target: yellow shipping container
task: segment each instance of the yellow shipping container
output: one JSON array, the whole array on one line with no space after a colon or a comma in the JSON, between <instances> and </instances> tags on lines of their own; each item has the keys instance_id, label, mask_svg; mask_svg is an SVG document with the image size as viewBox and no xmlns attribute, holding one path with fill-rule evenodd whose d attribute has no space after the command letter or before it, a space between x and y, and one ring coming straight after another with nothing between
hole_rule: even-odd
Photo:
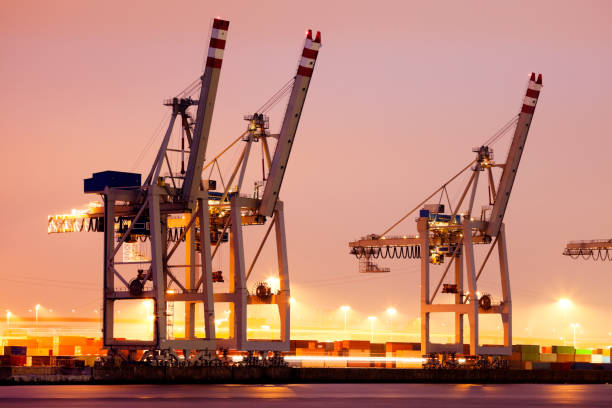
<instances>
[{"instance_id":1,"label":"yellow shipping container","mask_svg":"<svg viewBox=\"0 0 612 408\"><path fill-rule=\"evenodd\" d=\"M557 354L549 353L542 353L544 354L540 354L540 361L543 362L557 362Z\"/></svg>"}]
</instances>

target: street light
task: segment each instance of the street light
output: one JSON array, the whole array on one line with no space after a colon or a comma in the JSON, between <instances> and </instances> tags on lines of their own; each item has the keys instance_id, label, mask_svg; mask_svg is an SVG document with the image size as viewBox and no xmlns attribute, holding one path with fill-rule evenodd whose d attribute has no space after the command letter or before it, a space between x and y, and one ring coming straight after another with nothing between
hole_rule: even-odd
<instances>
[{"instance_id":1,"label":"street light","mask_svg":"<svg viewBox=\"0 0 612 408\"><path fill-rule=\"evenodd\" d=\"M351 309L350 306L346 305L344 305L340 307L340 309L344 314L344 331L346 334L347 328L347 319L348 313Z\"/></svg>"},{"instance_id":2,"label":"street light","mask_svg":"<svg viewBox=\"0 0 612 408\"><path fill-rule=\"evenodd\" d=\"M390 307L388 308L387 308L386 312L389 316L389 320L390 336L391 342L393 339L393 317L397 314L397 310L395 308L391 307Z\"/></svg>"},{"instance_id":3,"label":"street light","mask_svg":"<svg viewBox=\"0 0 612 408\"><path fill-rule=\"evenodd\" d=\"M38 327L38 313L41 306L39 305L41 304L37 304L35 307L35 317L36 327Z\"/></svg>"},{"instance_id":4,"label":"street light","mask_svg":"<svg viewBox=\"0 0 612 408\"><path fill-rule=\"evenodd\" d=\"M577 323L571 323L570 326L573 330L573 344L574 350L576 347L576 329L581 325Z\"/></svg>"},{"instance_id":5,"label":"street light","mask_svg":"<svg viewBox=\"0 0 612 408\"><path fill-rule=\"evenodd\" d=\"M371 342L373 342L374 336L374 323L377 319L377 317L375 316L369 316L368 319L370 322L370 326Z\"/></svg>"},{"instance_id":6,"label":"street light","mask_svg":"<svg viewBox=\"0 0 612 408\"><path fill-rule=\"evenodd\" d=\"M10 327L10 319L12 315L12 314L8 309L6 312L7 331L7 335L9 335Z\"/></svg>"}]
</instances>

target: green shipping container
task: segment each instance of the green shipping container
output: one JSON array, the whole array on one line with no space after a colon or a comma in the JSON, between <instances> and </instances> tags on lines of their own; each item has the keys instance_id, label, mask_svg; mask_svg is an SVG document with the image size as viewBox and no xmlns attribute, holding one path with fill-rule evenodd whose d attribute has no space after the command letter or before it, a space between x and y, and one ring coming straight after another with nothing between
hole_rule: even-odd
<instances>
[{"instance_id":1,"label":"green shipping container","mask_svg":"<svg viewBox=\"0 0 612 408\"><path fill-rule=\"evenodd\" d=\"M587 355L591 355L592 354L592 350L588 349L576 349L575 354Z\"/></svg>"},{"instance_id":2,"label":"green shipping container","mask_svg":"<svg viewBox=\"0 0 612 408\"><path fill-rule=\"evenodd\" d=\"M561 354L574 354L575 352L573 347L571 346L552 346L552 353Z\"/></svg>"},{"instance_id":3,"label":"green shipping container","mask_svg":"<svg viewBox=\"0 0 612 408\"><path fill-rule=\"evenodd\" d=\"M539 362L540 360L540 353L538 352L522 352L521 359L522 361L526 361Z\"/></svg>"},{"instance_id":4,"label":"green shipping container","mask_svg":"<svg viewBox=\"0 0 612 408\"><path fill-rule=\"evenodd\" d=\"M539 355L540 349L539 345L513 345L512 348L513 352L530 353L538 353Z\"/></svg>"}]
</instances>

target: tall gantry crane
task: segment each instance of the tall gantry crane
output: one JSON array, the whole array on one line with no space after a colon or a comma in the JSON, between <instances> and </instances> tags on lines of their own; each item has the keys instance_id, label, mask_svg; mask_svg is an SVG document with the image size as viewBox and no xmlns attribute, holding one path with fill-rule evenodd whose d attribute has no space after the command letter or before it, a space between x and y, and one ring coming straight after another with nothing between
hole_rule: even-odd
<instances>
[{"instance_id":1,"label":"tall gantry crane","mask_svg":"<svg viewBox=\"0 0 612 408\"><path fill-rule=\"evenodd\" d=\"M390 268L381 268L373 261L380 258L400 259L421 258L420 308L421 345L423 353L463 352L463 317L468 316L470 331L470 355L506 355L512 353L512 307L505 230L503 220L542 85L542 76L532 72L520 112L481 146L472 150L476 153L476 158L399 220L380 234L371 234L348 244L352 252L359 260L359 270L363 273L389 272ZM501 301L495 304L491 295L480 293L477 283L496 245L498 250L501 285ZM503 325L504 346L479 346L479 313L500 314ZM430 317L431 313L455 313L455 342L451 344L435 344L430 341ZM514 134L505 163L496 163L493 159L492 144L514 128ZM479 219L474 213L479 178L485 171L488 183L488 203L482 207ZM453 205L446 188L461 175L467 172L471 173L459 199ZM393 230L418 210L416 235L389 235ZM441 266L448 261L432 293L430 283L432 266ZM477 270L474 244L490 245L488 250ZM452 303L433 303L442 287L442 294L453 295ZM454 262L454 278L450 284L444 282ZM500 180L496 184L493 170L497 168L503 169ZM438 203L427 203L439 193ZM467 279L467 292L464 283L464 274ZM448 213L444 212L448 203Z\"/></svg>"},{"instance_id":2,"label":"tall gantry crane","mask_svg":"<svg viewBox=\"0 0 612 408\"><path fill-rule=\"evenodd\" d=\"M321 43L320 32L313 38L312 30L308 30L296 73L287 84L258 110L245 118L248 122L247 129L217 156L207 162L206 154L214 106L230 21L216 18L213 23L204 74L180 94L164 103L171 109L170 121L150 171L142 184L140 174L110 171L96 173L84 182L85 193L102 195L103 203L66 215L48 216L48 232L99 231L104 233L103 342L109 353L119 355L118 351L128 350L132 359L138 350L146 350L142 359L152 361L177 361L177 350L181 350L186 361L201 362L210 358L210 351L219 347L245 351L288 351L290 335L290 293L283 202L279 200L279 194ZM116 301L147 299L153 300L153 335L151 339L121 339L114 335ZM264 339L247 339L247 308L248 304L272 304L277 306L280 318L280 340ZM247 281L274 226L275 232L279 289L275 290L265 283L259 283L251 293L247 288ZM253 143L262 142L263 179L256 186L265 186L261 199L258 188L253 195L245 195L243 186ZM264 226L268 227L247 270L243 226ZM213 290L213 283L224 282L223 271L213 271L213 261L223 243L229 243L229 275L226 291ZM279 134L270 134L267 112L287 93L290 97ZM229 302L229 338L218 338L215 329L215 302ZM174 302L185 302L185 338L174 338L172 308ZM245 143L229 177L223 177L218 160L241 142ZM203 316L199 324L205 328L203 336L196 336L196 306L202 304ZM216 168L223 188L217 192L217 180L203 179L204 172ZM173 131L180 116L180 136ZM275 138L277 143L270 158L270 144ZM184 247L184 259L180 255L179 247ZM190 97L199 89L199 98Z\"/></svg>"}]
</instances>

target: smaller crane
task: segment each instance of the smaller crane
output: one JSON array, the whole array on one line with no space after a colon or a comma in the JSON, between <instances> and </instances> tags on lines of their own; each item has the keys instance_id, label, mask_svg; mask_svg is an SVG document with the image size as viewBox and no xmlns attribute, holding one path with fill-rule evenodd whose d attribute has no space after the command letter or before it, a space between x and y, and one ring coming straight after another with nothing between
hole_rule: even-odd
<instances>
[{"instance_id":1,"label":"smaller crane","mask_svg":"<svg viewBox=\"0 0 612 408\"><path fill-rule=\"evenodd\" d=\"M463 318L467 315L470 327L470 355L494 354L505 355L512 353L511 300L507 250L503 220L542 85L542 76L532 73L530 77L520 112L482 145L473 149L477 157L454 176L381 234L371 234L349 244L351 253L359 259L359 271L363 273L389 272L389 268L382 268L373 263L372 259L421 259L420 303L421 325L421 350L425 353L463 353ZM493 303L491 295L478 291L477 283L496 245L498 249L502 299L498 304ZM500 314L504 330L504 346L479 346L479 313ZM435 344L430 341L430 313L455 313L455 344ZM509 131L514 127L514 134L505 163L499 164L494 161L491 145ZM473 214L479 177L484 171L488 175L489 203L482 208L479 220ZM467 171L471 171L468 182L457 202L453 206L446 187ZM390 232L418 210L416 235L391 236ZM444 264L449 260L432 294L430 288L430 268ZM476 269L475 244L490 245L480 267ZM433 303L441 288L443 294L453 294L453 303ZM450 268L454 264L454 283L444 283ZM503 168L499 184L495 184L493 168ZM438 203L428 203L436 194L441 194ZM467 277L467 292L464 286L464 265ZM445 196L449 212L445 213L446 205L441 203Z\"/></svg>"}]
</instances>

